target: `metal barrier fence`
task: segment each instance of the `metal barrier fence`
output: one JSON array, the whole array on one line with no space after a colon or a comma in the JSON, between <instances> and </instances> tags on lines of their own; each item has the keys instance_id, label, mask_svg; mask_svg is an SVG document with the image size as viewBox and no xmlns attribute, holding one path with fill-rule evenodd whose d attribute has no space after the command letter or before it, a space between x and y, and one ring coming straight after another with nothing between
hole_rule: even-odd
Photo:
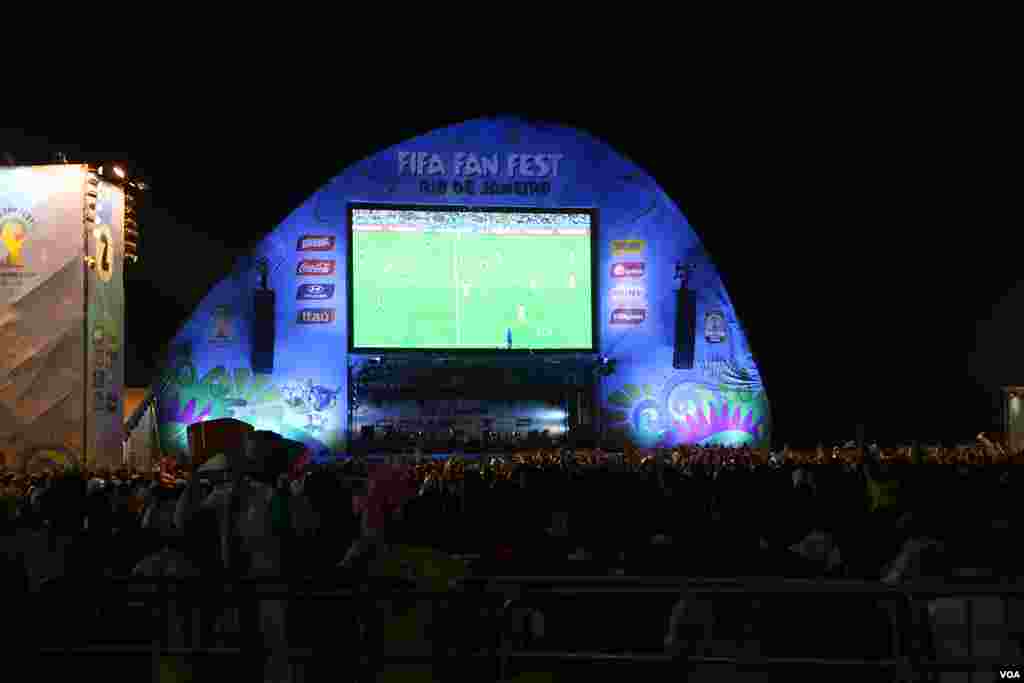
<instances>
[{"instance_id":1,"label":"metal barrier fence","mask_svg":"<svg viewBox=\"0 0 1024 683\"><path fill-rule=\"evenodd\" d=\"M464 579L458 590L442 593L413 590L387 582L334 584L266 579L219 583L215 587L192 580L137 578L112 580L102 587L90 583L91 598L121 596L127 603L156 608L165 626L173 603L201 595L207 607L226 605L250 606L260 600L315 601L355 601L356 608L350 612L359 625L358 670L352 680L373 680L373 674L383 662L442 662L453 657L490 660L496 681L506 681L510 663L533 661L658 663L678 668L683 681L685 670L694 665L732 665L761 671L765 667L794 667L830 670L845 668L879 671L892 680L933 680L936 672L1018 671L1024 669L1024 662L975 656L969 647L973 639L971 600L967 600L968 656L937 659L933 652L907 651L885 660L782 657L702 656L691 652L656 654L526 650L514 649L506 627L508 612L532 595L648 595L682 596L732 594L759 596L774 594L856 594L901 600L907 602L944 597L998 596L1003 598L1003 624L1010 628L1008 596L1024 596L1024 582L972 584L928 581L892 586L869 582L825 580L650 577L566 576L495 576ZM442 643L435 643L430 656L373 652L369 637L375 600L392 598L484 606L478 613L489 622L490 647L454 654ZM173 647L166 631L154 633L148 645L109 645L42 647L37 650L43 656L122 655L145 655L152 658L154 677L158 676L160 656L263 656L269 652L260 645L252 623L241 625L242 645L231 647L203 647L193 638L193 647ZM317 656L318 648L291 647L286 651L290 659L303 660ZM58 585L44 588L43 594L63 595Z\"/></svg>"}]
</instances>

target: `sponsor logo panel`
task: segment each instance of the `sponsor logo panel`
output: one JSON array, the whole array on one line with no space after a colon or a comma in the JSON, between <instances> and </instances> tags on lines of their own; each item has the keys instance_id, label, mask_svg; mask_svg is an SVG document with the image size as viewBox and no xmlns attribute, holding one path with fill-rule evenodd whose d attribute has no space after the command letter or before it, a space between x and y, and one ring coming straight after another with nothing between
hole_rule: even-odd
<instances>
[{"instance_id":1,"label":"sponsor logo panel","mask_svg":"<svg viewBox=\"0 0 1024 683\"><path fill-rule=\"evenodd\" d=\"M303 259L298 264L296 270L296 275L301 276L327 276L335 274L336 261L332 259Z\"/></svg>"},{"instance_id":2,"label":"sponsor logo panel","mask_svg":"<svg viewBox=\"0 0 1024 683\"><path fill-rule=\"evenodd\" d=\"M329 324L334 322L336 318L335 308L318 308L314 309L303 309L298 312L297 323L302 324Z\"/></svg>"},{"instance_id":3,"label":"sponsor logo panel","mask_svg":"<svg viewBox=\"0 0 1024 683\"><path fill-rule=\"evenodd\" d=\"M639 278L645 276L645 262L622 262L613 264L611 268L611 277L616 279L623 278Z\"/></svg>"},{"instance_id":4,"label":"sponsor logo panel","mask_svg":"<svg viewBox=\"0 0 1024 683\"><path fill-rule=\"evenodd\" d=\"M614 301L642 301L646 300L647 296L646 288L640 285L636 285L618 284L613 287L610 292L611 299Z\"/></svg>"},{"instance_id":5,"label":"sponsor logo panel","mask_svg":"<svg viewBox=\"0 0 1024 683\"><path fill-rule=\"evenodd\" d=\"M335 285L326 283L312 283L308 284L303 284L299 286L296 299L299 300L327 300L333 298L335 290Z\"/></svg>"},{"instance_id":6,"label":"sponsor logo panel","mask_svg":"<svg viewBox=\"0 0 1024 683\"><path fill-rule=\"evenodd\" d=\"M619 308L613 310L611 315L610 324L615 325L635 325L645 322L647 313L646 309L636 308Z\"/></svg>"},{"instance_id":7,"label":"sponsor logo panel","mask_svg":"<svg viewBox=\"0 0 1024 683\"><path fill-rule=\"evenodd\" d=\"M643 253L645 248L645 240L612 240L612 255L618 257L624 256L639 255Z\"/></svg>"},{"instance_id":8,"label":"sponsor logo panel","mask_svg":"<svg viewBox=\"0 0 1024 683\"><path fill-rule=\"evenodd\" d=\"M334 235L302 235L297 242L297 251L332 251L335 249L336 239Z\"/></svg>"}]
</instances>

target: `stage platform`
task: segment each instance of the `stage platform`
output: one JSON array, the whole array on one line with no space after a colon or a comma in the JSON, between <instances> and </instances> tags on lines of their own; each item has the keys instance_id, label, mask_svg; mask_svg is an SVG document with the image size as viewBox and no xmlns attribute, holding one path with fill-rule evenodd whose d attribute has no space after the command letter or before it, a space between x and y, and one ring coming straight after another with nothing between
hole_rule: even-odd
<instances>
[{"instance_id":1,"label":"stage platform","mask_svg":"<svg viewBox=\"0 0 1024 683\"><path fill-rule=\"evenodd\" d=\"M490 457L496 457L503 456L503 453L486 453L470 452L458 454L454 452L436 453L424 454L426 457L436 461L445 461L457 455L464 460L470 461L485 460ZM401 454L380 452L381 453L370 453L364 457L369 462L384 462L389 458L395 457ZM407 453L404 457L411 457Z\"/></svg>"},{"instance_id":2,"label":"stage platform","mask_svg":"<svg viewBox=\"0 0 1024 683\"><path fill-rule=\"evenodd\" d=\"M457 455L466 461L485 461L491 457L505 457L509 454L502 452L467 452L463 453L449 452L435 452L424 455L430 459L436 461L445 461ZM368 463L385 463L389 459L402 454L392 452L374 452L363 456ZM622 451L603 451L608 455L613 457L622 455ZM517 449L518 453L552 449L525 449ZM339 462L350 460L349 456L338 457ZM406 453L404 457L412 457Z\"/></svg>"}]
</instances>

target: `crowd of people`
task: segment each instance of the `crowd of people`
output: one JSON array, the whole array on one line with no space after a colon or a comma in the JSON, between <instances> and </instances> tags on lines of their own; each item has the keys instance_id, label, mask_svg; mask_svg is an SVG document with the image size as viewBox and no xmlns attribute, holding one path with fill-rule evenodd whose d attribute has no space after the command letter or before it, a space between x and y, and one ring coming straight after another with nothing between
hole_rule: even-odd
<instances>
[{"instance_id":1,"label":"crowd of people","mask_svg":"<svg viewBox=\"0 0 1024 683\"><path fill-rule=\"evenodd\" d=\"M245 452L221 454L196 470L167 463L149 472L64 470L34 473L1 471L4 586L20 586L27 605L63 581L79 586L128 575L201 579L207 586L240 577L281 581L312 577L329 581L368 576L389 576L403 585L453 591L466 576L564 575L761 576L861 579L897 583L968 567L1003 576L1019 576L1017 553L1007 552L1020 516L1014 503L1021 479L1008 465L1021 460L982 436L973 446L954 449L914 445L899 449L857 448L854 444L774 453L749 448L685 447L669 450L544 449L471 459L430 460L415 451L376 464L357 457L333 466L313 466L275 435L257 431ZM692 600L684 604L618 630L605 621L591 629L577 608L531 607L525 632L587 650L661 640L670 618L667 646L678 647L684 625L724 623L720 617L699 616L708 605ZM266 680L288 680L287 643L318 639L313 604L260 600L257 621L270 657L264 665ZM442 618L429 610L392 608L390 620L376 625L388 640L430 643ZM47 627L49 639L73 639L91 631L69 617ZM209 624L210 636L228 638L242 617L223 610ZM473 618L455 621L461 648L473 641ZM954 463L956 467L910 467L909 463ZM169 679L184 680L181 666ZM706 637L721 642L721 629Z\"/></svg>"}]
</instances>

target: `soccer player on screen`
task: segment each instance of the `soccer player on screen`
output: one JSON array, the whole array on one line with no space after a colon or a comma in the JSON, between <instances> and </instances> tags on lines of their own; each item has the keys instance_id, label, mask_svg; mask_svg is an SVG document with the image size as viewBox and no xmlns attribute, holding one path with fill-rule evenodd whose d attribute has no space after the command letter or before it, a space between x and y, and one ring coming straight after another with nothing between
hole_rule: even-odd
<instances>
[{"instance_id":1,"label":"soccer player on screen","mask_svg":"<svg viewBox=\"0 0 1024 683\"><path fill-rule=\"evenodd\" d=\"M574 289L575 289L577 283L575 274L571 273L569 276L569 288Z\"/></svg>"},{"instance_id":2,"label":"soccer player on screen","mask_svg":"<svg viewBox=\"0 0 1024 683\"><path fill-rule=\"evenodd\" d=\"M516 307L516 316L509 321L505 339L507 348L512 349L512 334L514 329L519 344L529 337L525 306L519 303Z\"/></svg>"}]
</instances>

